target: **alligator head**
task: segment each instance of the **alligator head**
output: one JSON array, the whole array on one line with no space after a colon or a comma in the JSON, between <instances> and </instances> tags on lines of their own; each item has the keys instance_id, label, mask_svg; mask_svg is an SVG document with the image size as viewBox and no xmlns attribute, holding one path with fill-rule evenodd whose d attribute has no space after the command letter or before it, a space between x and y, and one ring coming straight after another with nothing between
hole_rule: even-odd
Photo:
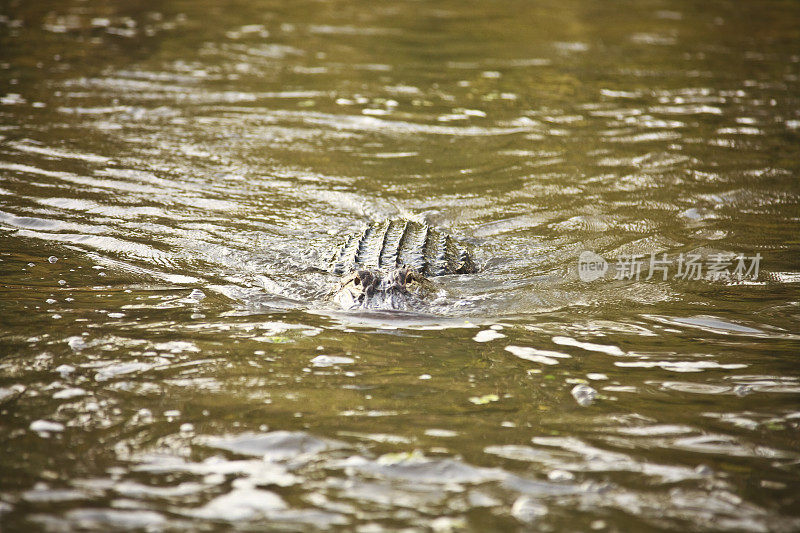
<instances>
[{"instance_id":1,"label":"alligator head","mask_svg":"<svg viewBox=\"0 0 800 533\"><path fill-rule=\"evenodd\" d=\"M332 300L338 303L345 309L396 309L401 310L418 309L422 306L426 296L434 291L430 281L412 267L403 266L392 270L369 269L358 269L343 277L332 294Z\"/></svg>"}]
</instances>

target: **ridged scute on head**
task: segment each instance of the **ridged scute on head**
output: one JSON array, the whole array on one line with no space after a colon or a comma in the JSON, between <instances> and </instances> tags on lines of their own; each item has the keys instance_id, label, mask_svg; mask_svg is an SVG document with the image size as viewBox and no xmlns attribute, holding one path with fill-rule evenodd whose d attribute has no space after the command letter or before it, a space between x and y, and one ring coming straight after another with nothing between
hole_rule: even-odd
<instances>
[{"instance_id":1,"label":"ridged scute on head","mask_svg":"<svg viewBox=\"0 0 800 533\"><path fill-rule=\"evenodd\" d=\"M425 276L438 276L448 274L476 272L476 268L468 251L448 235L426 224L403 219L393 219L368 226L362 232L350 235L334 255L329 266L330 271L337 274L343 274L359 269L382 269L386 270L404 266L412 267Z\"/></svg>"}]
</instances>

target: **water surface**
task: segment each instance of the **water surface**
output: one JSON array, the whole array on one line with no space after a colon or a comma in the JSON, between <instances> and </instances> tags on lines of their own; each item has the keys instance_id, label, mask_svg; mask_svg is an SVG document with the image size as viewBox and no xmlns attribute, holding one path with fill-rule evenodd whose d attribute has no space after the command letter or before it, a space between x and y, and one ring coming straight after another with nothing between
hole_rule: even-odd
<instances>
[{"instance_id":1,"label":"water surface","mask_svg":"<svg viewBox=\"0 0 800 533\"><path fill-rule=\"evenodd\" d=\"M201 529L362 530L796 531L800 527L798 453L800 414L799 330L800 6L793 2L583 1L416 2L298 1L40 2L5 1L0 8L0 527L13 531ZM472 248L480 273L436 279L439 295L425 313L347 313L324 299L337 278L323 270L335 246L367 222L405 216L440 226ZM704 265L760 256L758 275L676 277L680 254ZM668 275L614 280L618 258L664 256ZM610 261L606 278L583 282L577 266L585 250Z\"/></svg>"}]
</instances>

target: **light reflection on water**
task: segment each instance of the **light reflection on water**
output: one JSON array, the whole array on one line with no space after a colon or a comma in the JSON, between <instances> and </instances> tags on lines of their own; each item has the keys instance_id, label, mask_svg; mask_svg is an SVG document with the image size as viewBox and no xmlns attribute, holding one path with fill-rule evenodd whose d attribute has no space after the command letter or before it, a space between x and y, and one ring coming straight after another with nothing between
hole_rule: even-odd
<instances>
[{"instance_id":1,"label":"light reflection on water","mask_svg":"<svg viewBox=\"0 0 800 533\"><path fill-rule=\"evenodd\" d=\"M797 511L800 374L797 369L798 93L798 7L778 1L759 6L728 3L648 2L622 5L508 1L487 4L314 2L67 4L8 5L0 17L0 525L12 530L215 528L358 529L726 530L789 531L800 527ZM439 279L440 297L421 313L344 313L323 298L336 279L321 269L341 237L365 222L394 216L416 217L441 226L472 247L481 272ZM585 249L610 259L624 254L762 254L762 271L755 281L580 281L576 264Z\"/></svg>"}]
</instances>

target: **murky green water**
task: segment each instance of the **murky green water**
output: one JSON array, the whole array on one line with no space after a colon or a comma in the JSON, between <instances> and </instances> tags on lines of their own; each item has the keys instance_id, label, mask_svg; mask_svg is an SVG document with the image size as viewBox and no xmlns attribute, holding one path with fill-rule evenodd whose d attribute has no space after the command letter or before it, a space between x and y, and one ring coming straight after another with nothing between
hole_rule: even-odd
<instances>
[{"instance_id":1,"label":"murky green water","mask_svg":"<svg viewBox=\"0 0 800 533\"><path fill-rule=\"evenodd\" d=\"M497 2L217 1L7 1L0 8L0 523L3 531L123 530L465 530L633 531L654 530L797 531L800 527L800 393L799 340L800 4L788 1ZM441 278L433 313L343 313L323 298L337 278L319 269L341 238L365 222L399 215L427 220L472 246L480 273ZM585 250L609 261L606 277L587 282L577 266Z\"/></svg>"}]
</instances>

